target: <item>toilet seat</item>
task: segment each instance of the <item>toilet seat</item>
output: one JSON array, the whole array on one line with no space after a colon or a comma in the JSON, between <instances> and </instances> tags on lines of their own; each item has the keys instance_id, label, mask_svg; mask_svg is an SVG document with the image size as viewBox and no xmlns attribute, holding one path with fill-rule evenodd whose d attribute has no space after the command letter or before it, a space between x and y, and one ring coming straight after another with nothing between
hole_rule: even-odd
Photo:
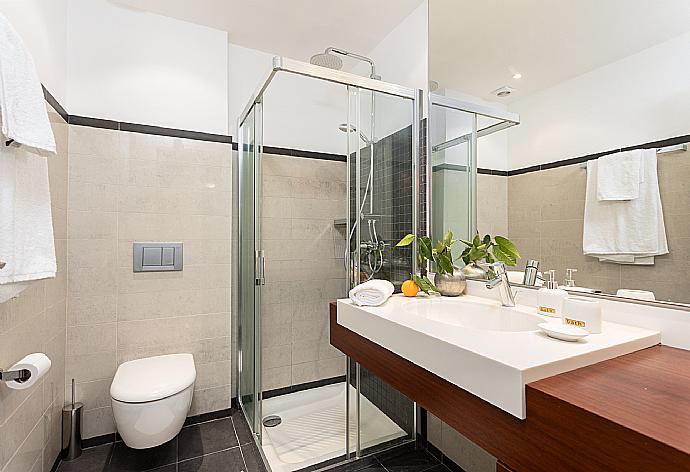
<instances>
[{"instance_id":1,"label":"toilet seat","mask_svg":"<svg viewBox=\"0 0 690 472\"><path fill-rule=\"evenodd\" d=\"M157 401L178 394L195 383L196 372L192 355L185 353L157 356L125 362L119 366L112 382L110 392L112 399L124 403L144 403Z\"/></svg>"}]
</instances>

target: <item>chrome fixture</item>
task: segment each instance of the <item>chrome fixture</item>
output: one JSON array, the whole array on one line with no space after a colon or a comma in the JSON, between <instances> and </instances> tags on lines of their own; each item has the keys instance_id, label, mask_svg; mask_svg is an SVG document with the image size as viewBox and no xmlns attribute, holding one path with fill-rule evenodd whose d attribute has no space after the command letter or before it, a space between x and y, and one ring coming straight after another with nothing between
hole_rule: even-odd
<instances>
[{"instance_id":1,"label":"chrome fixture","mask_svg":"<svg viewBox=\"0 0 690 472\"><path fill-rule=\"evenodd\" d=\"M565 285L567 287L574 287L576 286L575 281L573 277L573 274L577 272L577 269L567 268L569 269L566 269L567 276L566 274Z\"/></svg>"},{"instance_id":2,"label":"chrome fixture","mask_svg":"<svg viewBox=\"0 0 690 472\"><path fill-rule=\"evenodd\" d=\"M336 70L341 70L343 66L343 62L341 58L337 57L336 54L348 57L368 63L370 66L371 70L369 78L373 79L380 80L380 76L376 74L374 61L367 57L356 53L333 47L327 47L323 53L313 55L310 59L311 64L329 68Z\"/></svg>"},{"instance_id":3,"label":"chrome fixture","mask_svg":"<svg viewBox=\"0 0 690 472\"><path fill-rule=\"evenodd\" d=\"M661 154L665 154L679 152L687 152L688 148L688 143L682 143L680 144L673 145L657 148L656 149L657 155ZM583 162L578 165L583 169L587 169L587 162ZM623 149L619 149L610 153L623 152ZM596 160L595 158L591 160Z\"/></svg>"},{"instance_id":4,"label":"chrome fixture","mask_svg":"<svg viewBox=\"0 0 690 472\"><path fill-rule=\"evenodd\" d=\"M343 132L345 133L350 132L357 132L357 128L353 125L349 125L349 127L347 123L342 123L338 125L338 129ZM370 139L361 131L359 133L360 138L365 144L370 145L374 144L374 142Z\"/></svg>"},{"instance_id":5,"label":"chrome fixture","mask_svg":"<svg viewBox=\"0 0 690 472\"><path fill-rule=\"evenodd\" d=\"M489 274L493 273L493 277L487 282L486 286L489 290L498 287L500 292L502 305L506 307L515 307L515 298L510 284L505 266L503 262L495 262L489 266L490 268Z\"/></svg>"},{"instance_id":6,"label":"chrome fixture","mask_svg":"<svg viewBox=\"0 0 690 472\"><path fill-rule=\"evenodd\" d=\"M527 262L524 272L523 281L523 285L535 286L538 278L538 273L539 261L530 259Z\"/></svg>"},{"instance_id":7,"label":"chrome fixture","mask_svg":"<svg viewBox=\"0 0 690 472\"><path fill-rule=\"evenodd\" d=\"M0 381L7 382L15 381L19 383L23 383L29 380L31 376L31 372L27 369L11 370L4 370L0 369Z\"/></svg>"}]
</instances>

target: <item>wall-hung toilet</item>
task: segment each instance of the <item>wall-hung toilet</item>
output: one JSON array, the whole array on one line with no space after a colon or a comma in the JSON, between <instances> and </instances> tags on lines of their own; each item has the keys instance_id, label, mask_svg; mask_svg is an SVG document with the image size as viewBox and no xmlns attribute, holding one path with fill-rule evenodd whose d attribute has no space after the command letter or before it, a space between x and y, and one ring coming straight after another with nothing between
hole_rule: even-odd
<instances>
[{"instance_id":1,"label":"wall-hung toilet","mask_svg":"<svg viewBox=\"0 0 690 472\"><path fill-rule=\"evenodd\" d=\"M129 447L139 449L154 447L164 443L175 437L180 432L190 407L192 399L196 372L192 354L173 354L146 358L125 362L118 367L110 389L114 417L118 432Z\"/></svg>"}]
</instances>

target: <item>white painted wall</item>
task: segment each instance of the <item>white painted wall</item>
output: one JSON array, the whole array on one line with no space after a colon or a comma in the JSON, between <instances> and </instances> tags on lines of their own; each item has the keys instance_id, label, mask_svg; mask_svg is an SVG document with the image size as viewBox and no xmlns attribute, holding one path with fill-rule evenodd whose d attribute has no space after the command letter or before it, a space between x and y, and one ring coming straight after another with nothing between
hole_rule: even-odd
<instances>
[{"instance_id":1,"label":"white painted wall","mask_svg":"<svg viewBox=\"0 0 690 472\"><path fill-rule=\"evenodd\" d=\"M383 81L399 84L411 88L426 89L428 81L428 1L424 2L387 34L379 44L365 55L373 59L376 65L377 74L381 76ZM353 72L363 75L368 75L370 70L367 64L363 63L354 67Z\"/></svg>"},{"instance_id":2,"label":"white painted wall","mask_svg":"<svg viewBox=\"0 0 690 472\"><path fill-rule=\"evenodd\" d=\"M66 108L70 114L221 134L228 134L228 94L227 33L209 28L150 13L117 6L105 0L69 0L67 46L67 95Z\"/></svg>"},{"instance_id":3,"label":"white painted wall","mask_svg":"<svg viewBox=\"0 0 690 472\"><path fill-rule=\"evenodd\" d=\"M32 55L41 81L64 107L66 99L66 91L67 11L67 0L0 0L0 12L7 17L10 22L21 36L27 48Z\"/></svg>"},{"instance_id":4,"label":"white painted wall","mask_svg":"<svg viewBox=\"0 0 690 472\"><path fill-rule=\"evenodd\" d=\"M345 87L307 78L279 74L269 88L264 105L264 145L342 154L346 154L346 136L337 129L338 124L347 122L347 92ZM393 30L370 52L363 52L376 62L377 72L386 81L414 88L424 88L427 82L427 5L425 1ZM237 120L252 95L265 79L271 67L274 54L229 44L229 115L233 137L237 135ZM377 94L375 134L379 138L386 136L412 123L412 106L410 102ZM366 120L370 107L370 96L366 91L361 102L362 130L369 136L369 124ZM369 67L363 64L349 70L361 75L368 75Z\"/></svg>"},{"instance_id":5,"label":"white painted wall","mask_svg":"<svg viewBox=\"0 0 690 472\"><path fill-rule=\"evenodd\" d=\"M509 168L514 169L643 143L690 133L690 33L688 33L514 102L509 108L521 115L521 125L508 130Z\"/></svg>"},{"instance_id":6,"label":"white painted wall","mask_svg":"<svg viewBox=\"0 0 690 472\"><path fill-rule=\"evenodd\" d=\"M264 123L264 145L271 146L339 154L345 154L347 149L346 135L338 130L338 125L347 121L347 92L345 86L280 72L274 78L265 94L263 103ZM272 67L274 54L229 44L229 114L233 136L239 136L237 129L237 121L252 95L265 81Z\"/></svg>"}]
</instances>

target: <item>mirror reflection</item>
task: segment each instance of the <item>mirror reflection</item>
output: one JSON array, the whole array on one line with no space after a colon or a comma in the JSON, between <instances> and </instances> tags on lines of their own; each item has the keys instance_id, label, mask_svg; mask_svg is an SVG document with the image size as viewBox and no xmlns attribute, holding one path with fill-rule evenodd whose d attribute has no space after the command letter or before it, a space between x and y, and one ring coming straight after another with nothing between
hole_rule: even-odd
<instances>
[{"instance_id":1,"label":"mirror reflection","mask_svg":"<svg viewBox=\"0 0 690 472\"><path fill-rule=\"evenodd\" d=\"M457 228L457 233L501 234L515 243L522 256L510 278L521 283L529 262L530 281L538 285L546 272L553 270L559 286L575 290L690 304L690 281L687 276L690 248L690 99L690 26L690 3L678 0L662 0L651 9L642 2L607 1L555 2L479 2L439 0L429 4L429 75L432 94L450 100L485 107L497 113L513 113L519 125L496 127L490 135L476 137L476 150L462 138L482 128L477 114L431 106L429 122L431 147L433 199L432 234L439 239L441 228ZM471 18L494 18L492 22L471 22Z\"/></svg>"}]
</instances>

